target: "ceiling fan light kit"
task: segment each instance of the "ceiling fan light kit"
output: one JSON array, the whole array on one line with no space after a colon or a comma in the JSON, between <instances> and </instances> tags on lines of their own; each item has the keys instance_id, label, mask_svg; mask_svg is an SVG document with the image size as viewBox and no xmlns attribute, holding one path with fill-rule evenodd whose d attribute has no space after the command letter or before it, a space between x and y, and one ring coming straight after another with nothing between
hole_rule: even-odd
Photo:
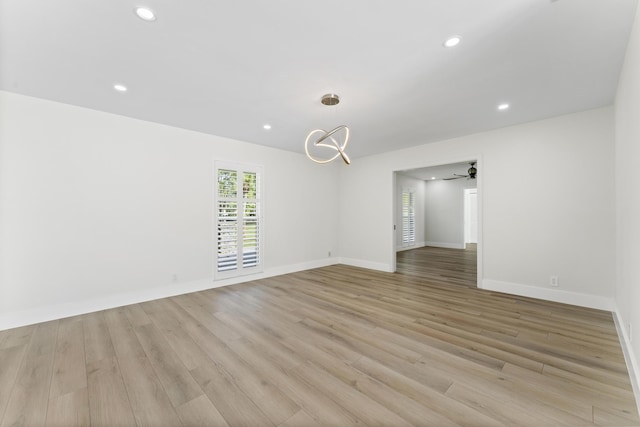
<instances>
[{"instance_id":1,"label":"ceiling fan light kit","mask_svg":"<svg viewBox=\"0 0 640 427\"><path fill-rule=\"evenodd\" d=\"M349 138L349 128L345 125L341 125L329 131L321 129L312 130L307 136L305 142L305 151L308 158L313 161L320 164L329 163L340 156L346 165L350 164L350 160L345 151ZM337 152L332 156L325 158L318 158L312 155L310 148L319 147L327 148ZM340 101L339 96L335 94L326 94L321 99L321 104L328 106L336 106ZM341 144L333 137L344 130L344 140ZM312 137L319 133L319 138L312 142ZM332 143L324 142L328 140Z\"/></svg>"},{"instance_id":2,"label":"ceiling fan light kit","mask_svg":"<svg viewBox=\"0 0 640 427\"><path fill-rule=\"evenodd\" d=\"M467 175L464 175L454 174L454 177L448 178L443 178L443 180L451 180L463 178L472 179L476 179L477 169L475 166L477 162L473 161L475 162L469 162L470 167L467 171Z\"/></svg>"},{"instance_id":3,"label":"ceiling fan light kit","mask_svg":"<svg viewBox=\"0 0 640 427\"><path fill-rule=\"evenodd\" d=\"M475 167L476 162L472 162L470 163L471 167L467 170L470 179L474 179L476 178L477 170Z\"/></svg>"}]
</instances>

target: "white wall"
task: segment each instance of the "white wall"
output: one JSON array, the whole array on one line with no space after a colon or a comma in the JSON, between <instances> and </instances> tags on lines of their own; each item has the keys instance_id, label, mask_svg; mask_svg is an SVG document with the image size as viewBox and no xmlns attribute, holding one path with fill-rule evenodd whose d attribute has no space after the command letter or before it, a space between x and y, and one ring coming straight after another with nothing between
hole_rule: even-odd
<instances>
[{"instance_id":1,"label":"white wall","mask_svg":"<svg viewBox=\"0 0 640 427\"><path fill-rule=\"evenodd\" d=\"M615 102L616 158L617 256L617 283L615 300L619 325L624 337L629 359L635 369L632 377L637 398L640 398L640 389L638 385L638 375L640 375L640 200L639 179L637 171L640 163L640 11L638 7L632 33L628 44L626 58L620 78ZM632 335L628 334L630 326Z\"/></svg>"},{"instance_id":2,"label":"white wall","mask_svg":"<svg viewBox=\"0 0 640 427\"><path fill-rule=\"evenodd\" d=\"M366 265L388 271L394 269L392 190L392 171L464 161L470 158L478 159L479 212L481 220L479 253L482 287L601 308L609 308L614 293L615 247L613 120L613 108L603 108L396 151L360 159L347 168L341 169L341 193L340 254L346 261L358 265ZM550 275L559 276L560 288L549 288ZM366 194L360 190L365 186L370 189Z\"/></svg>"},{"instance_id":3,"label":"white wall","mask_svg":"<svg viewBox=\"0 0 640 427\"><path fill-rule=\"evenodd\" d=\"M425 240L427 246L434 246L464 249L465 245L464 226L464 189L471 188L476 188L476 180L457 179L453 180L440 180L426 181L425 196Z\"/></svg>"},{"instance_id":4,"label":"white wall","mask_svg":"<svg viewBox=\"0 0 640 427\"><path fill-rule=\"evenodd\" d=\"M212 286L213 241L212 226L212 172L214 158L264 165L265 193L265 276L335 262L327 259L328 251L337 252L337 165L316 166L301 155L96 111L0 91L0 329L43 320Z\"/></svg>"},{"instance_id":5,"label":"white wall","mask_svg":"<svg viewBox=\"0 0 640 427\"><path fill-rule=\"evenodd\" d=\"M395 242L396 250L405 250L424 246L425 235L424 222L424 203L425 181L398 173L396 175L396 197L395 204L396 210L395 215L396 233ZM412 189L416 192L414 193L415 221L415 237L416 241L414 245L406 247L402 247L402 193L403 189Z\"/></svg>"}]
</instances>

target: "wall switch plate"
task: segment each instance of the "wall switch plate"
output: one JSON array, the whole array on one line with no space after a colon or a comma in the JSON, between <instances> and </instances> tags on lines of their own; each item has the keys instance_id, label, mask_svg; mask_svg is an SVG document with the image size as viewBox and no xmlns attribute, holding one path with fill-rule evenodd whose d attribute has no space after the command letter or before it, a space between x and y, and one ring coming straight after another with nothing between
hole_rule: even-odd
<instances>
[{"instance_id":1,"label":"wall switch plate","mask_svg":"<svg viewBox=\"0 0 640 427\"><path fill-rule=\"evenodd\" d=\"M559 285L559 283L558 276L550 276L550 281L549 283L551 287L558 287Z\"/></svg>"}]
</instances>

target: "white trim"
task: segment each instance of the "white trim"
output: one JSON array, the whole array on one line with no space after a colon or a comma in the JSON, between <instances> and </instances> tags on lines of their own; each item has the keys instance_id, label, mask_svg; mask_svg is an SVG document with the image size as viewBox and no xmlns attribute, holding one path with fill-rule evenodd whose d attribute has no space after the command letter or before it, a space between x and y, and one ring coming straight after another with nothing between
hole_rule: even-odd
<instances>
[{"instance_id":1,"label":"white trim","mask_svg":"<svg viewBox=\"0 0 640 427\"><path fill-rule=\"evenodd\" d=\"M11 312L0 315L0 330L8 329L27 325L84 314L146 301L168 297L186 293L199 291L211 287L211 281L206 279L161 286L137 291L120 293L97 298L93 298L85 300L40 307L32 309Z\"/></svg>"},{"instance_id":2,"label":"white trim","mask_svg":"<svg viewBox=\"0 0 640 427\"><path fill-rule=\"evenodd\" d=\"M465 244L463 243L454 243L440 242L426 241L425 243L424 241L424 246L437 247L443 248L458 249L465 249Z\"/></svg>"},{"instance_id":3,"label":"white trim","mask_svg":"<svg viewBox=\"0 0 640 427\"><path fill-rule=\"evenodd\" d=\"M391 235L390 245L388 246L389 254L389 265L394 273L396 270L396 265L397 251L395 248L402 246L401 237L399 240L397 228L399 220L398 215L398 198L397 177L398 171L391 171L391 202L389 206L391 210L392 225L390 228L392 234Z\"/></svg>"},{"instance_id":4,"label":"white trim","mask_svg":"<svg viewBox=\"0 0 640 427\"><path fill-rule=\"evenodd\" d=\"M232 285L249 281L257 280L306 270L334 265L339 263L339 258L332 257L303 263L302 263L279 267L271 268L267 269L263 272L251 275L238 276L226 279L213 281L210 288L215 288Z\"/></svg>"},{"instance_id":5,"label":"white trim","mask_svg":"<svg viewBox=\"0 0 640 427\"><path fill-rule=\"evenodd\" d=\"M476 160L476 167L478 170L478 174L476 178L477 202L477 214L478 218L477 231L477 244L476 248L477 252L477 277L476 282L478 287L481 284L484 278L484 249L483 251L484 242L483 223L484 225L483 208L484 199L483 178L484 175L483 170L483 156L479 154L475 156Z\"/></svg>"},{"instance_id":6,"label":"white trim","mask_svg":"<svg viewBox=\"0 0 640 427\"><path fill-rule=\"evenodd\" d=\"M478 192L477 188L463 188L464 224L463 228L464 230L464 244L473 243L477 244L477 229L478 211L477 196ZM470 235L471 233L470 229L471 217L471 195L476 195L476 201L475 205L476 211L476 237L475 241L471 241Z\"/></svg>"},{"instance_id":7,"label":"white trim","mask_svg":"<svg viewBox=\"0 0 640 427\"><path fill-rule=\"evenodd\" d=\"M0 314L0 331L13 328L94 312L173 296L226 286L305 270L333 265L339 262L339 258L327 258L308 262L267 269L261 273L214 281L210 278L201 279L193 281L156 287L133 292L126 292L103 297L49 306L44 306L37 308Z\"/></svg>"},{"instance_id":8,"label":"white trim","mask_svg":"<svg viewBox=\"0 0 640 427\"><path fill-rule=\"evenodd\" d=\"M399 252L413 249L420 248L426 246L425 243L426 242L416 242L414 245L410 246L402 247L404 246L396 246L396 252Z\"/></svg>"},{"instance_id":9,"label":"white trim","mask_svg":"<svg viewBox=\"0 0 640 427\"><path fill-rule=\"evenodd\" d=\"M613 299L608 297L554 289L550 289L534 286L500 281L489 279L484 279L478 287L487 290L540 299L550 301L603 310L612 311L613 305Z\"/></svg>"},{"instance_id":10,"label":"white trim","mask_svg":"<svg viewBox=\"0 0 640 427\"><path fill-rule=\"evenodd\" d=\"M349 258L339 258L339 263L341 264L358 267L374 270L385 272L394 272L391 265L389 264L373 262L372 261L355 259Z\"/></svg>"},{"instance_id":11,"label":"white trim","mask_svg":"<svg viewBox=\"0 0 640 427\"><path fill-rule=\"evenodd\" d=\"M613 307L614 321L619 338L628 372L635 398L638 411L640 414L640 383L639 381L640 369L631 344L629 338L627 329L624 326L624 322L616 304L614 300Z\"/></svg>"}]
</instances>

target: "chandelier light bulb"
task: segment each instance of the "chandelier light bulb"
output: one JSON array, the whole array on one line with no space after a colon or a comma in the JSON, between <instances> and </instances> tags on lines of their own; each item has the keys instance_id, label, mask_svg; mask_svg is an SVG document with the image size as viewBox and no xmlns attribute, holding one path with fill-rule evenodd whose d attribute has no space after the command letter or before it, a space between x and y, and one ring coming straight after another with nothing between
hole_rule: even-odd
<instances>
[{"instance_id":1,"label":"chandelier light bulb","mask_svg":"<svg viewBox=\"0 0 640 427\"><path fill-rule=\"evenodd\" d=\"M328 163L335 160L339 155L347 165L350 164L350 160L345 151L349 138L349 130L347 126L341 125L328 132L321 129L314 130L309 133L305 141L305 151L309 159L320 164ZM313 142L313 146L318 147L325 147L338 152L331 157L326 159L318 159L311 155L309 148L309 144L313 135L322 134L318 139ZM340 145L333 136L341 130L345 130L345 135L344 142ZM326 139L331 140L332 144L324 143Z\"/></svg>"},{"instance_id":2,"label":"chandelier light bulb","mask_svg":"<svg viewBox=\"0 0 640 427\"><path fill-rule=\"evenodd\" d=\"M349 128L345 125L341 125L329 131L318 129L312 130L307 136L305 142L305 151L308 158L313 161L320 164L328 163L339 157L341 157L345 164L349 165L351 161L345 151L347 145L349 140ZM310 147L320 147L331 150L337 153L329 152L333 155L325 159L314 157L311 153ZM337 105L340 101L339 95L334 94L327 94L322 97L321 102L323 105L332 106ZM344 131L344 141L340 144L335 137L340 131ZM314 142L311 138L315 135L320 135Z\"/></svg>"}]
</instances>

